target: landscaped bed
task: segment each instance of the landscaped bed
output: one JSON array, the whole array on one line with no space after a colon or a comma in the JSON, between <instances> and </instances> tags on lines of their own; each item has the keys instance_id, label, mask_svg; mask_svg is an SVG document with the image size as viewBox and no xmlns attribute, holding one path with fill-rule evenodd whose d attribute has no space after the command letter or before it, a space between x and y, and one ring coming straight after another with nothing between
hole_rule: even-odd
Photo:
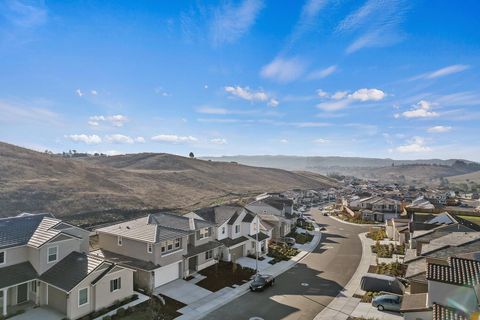
<instances>
[{"instance_id":1,"label":"landscaped bed","mask_svg":"<svg viewBox=\"0 0 480 320\"><path fill-rule=\"evenodd\" d=\"M364 220L359 217L352 217L341 214L337 217L344 221L352 223L361 224L378 224L374 221Z\"/></svg>"},{"instance_id":2,"label":"landscaped bed","mask_svg":"<svg viewBox=\"0 0 480 320\"><path fill-rule=\"evenodd\" d=\"M162 303L161 299L154 296L149 300L138 305L124 310L119 313L122 313L111 317L105 317L102 319L109 320L153 320L172 320L182 315L177 311L186 306L186 305L178 301L162 295L165 304Z\"/></svg>"},{"instance_id":3,"label":"landscaped bed","mask_svg":"<svg viewBox=\"0 0 480 320\"><path fill-rule=\"evenodd\" d=\"M380 229L374 229L368 232L366 236L366 237L376 241L382 240L388 237L384 229L382 228Z\"/></svg>"},{"instance_id":4,"label":"landscaped bed","mask_svg":"<svg viewBox=\"0 0 480 320\"><path fill-rule=\"evenodd\" d=\"M374 297L381 294L378 292L367 292L363 295L354 294L353 297L356 298L360 298L361 300L361 302L370 303L371 303Z\"/></svg>"},{"instance_id":5,"label":"landscaped bed","mask_svg":"<svg viewBox=\"0 0 480 320\"><path fill-rule=\"evenodd\" d=\"M269 247L269 251L267 255L273 258L273 260L269 261L270 264L274 264L281 261L287 261L291 258L295 256L299 253L299 250L295 248L289 246L285 244L279 243L272 243Z\"/></svg>"},{"instance_id":6,"label":"landscaped bed","mask_svg":"<svg viewBox=\"0 0 480 320\"><path fill-rule=\"evenodd\" d=\"M214 292L219 290L225 287L231 287L234 285L241 285L249 280L255 274L255 270L249 268L243 267L237 264L229 262L220 261L220 262L212 266L202 270L198 272L207 277L199 282L198 281L197 285L206 289Z\"/></svg>"},{"instance_id":7,"label":"landscaped bed","mask_svg":"<svg viewBox=\"0 0 480 320\"><path fill-rule=\"evenodd\" d=\"M395 247L393 244L382 244L378 241L377 240L376 244L371 246L372 252L376 254L378 258L392 258L393 254L402 255L406 254L405 253L405 246L403 245L399 245Z\"/></svg>"},{"instance_id":8,"label":"landscaped bed","mask_svg":"<svg viewBox=\"0 0 480 320\"><path fill-rule=\"evenodd\" d=\"M407 266L401 263L397 262L394 262L390 263L381 263L378 265L371 265L368 272L370 273L374 273L386 275L403 277L404 276L406 272Z\"/></svg>"},{"instance_id":9,"label":"landscaped bed","mask_svg":"<svg viewBox=\"0 0 480 320\"><path fill-rule=\"evenodd\" d=\"M295 239L297 244L304 244L308 242L311 242L314 236L308 233L304 234L300 233L298 233L295 228L293 231L288 234L287 233L287 237L291 237Z\"/></svg>"}]
</instances>

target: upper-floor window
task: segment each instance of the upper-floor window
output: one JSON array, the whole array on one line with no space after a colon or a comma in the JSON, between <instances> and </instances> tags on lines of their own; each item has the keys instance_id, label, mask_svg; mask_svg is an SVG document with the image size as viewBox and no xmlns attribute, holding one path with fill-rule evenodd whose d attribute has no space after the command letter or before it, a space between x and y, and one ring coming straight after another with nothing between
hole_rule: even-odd
<instances>
[{"instance_id":1,"label":"upper-floor window","mask_svg":"<svg viewBox=\"0 0 480 320\"><path fill-rule=\"evenodd\" d=\"M57 261L58 257L58 246L54 246L56 247L49 247L47 250L47 262L50 263Z\"/></svg>"},{"instance_id":2,"label":"upper-floor window","mask_svg":"<svg viewBox=\"0 0 480 320\"><path fill-rule=\"evenodd\" d=\"M211 228L203 228L201 229L196 231L196 236L197 240L204 239L202 238L210 237L211 235Z\"/></svg>"},{"instance_id":3,"label":"upper-floor window","mask_svg":"<svg viewBox=\"0 0 480 320\"><path fill-rule=\"evenodd\" d=\"M152 253L153 251L153 244L151 243L147 243L147 251L148 253Z\"/></svg>"},{"instance_id":4,"label":"upper-floor window","mask_svg":"<svg viewBox=\"0 0 480 320\"><path fill-rule=\"evenodd\" d=\"M213 255L213 250L208 250L210 251L206 251L205 254L205 260L207 260L212 259Z\"/></svg>"},{"instance_id":5,"label":"upper-floor window","mask_svg":"<svg viewBox=\"0 0 480 320\"><path fill-rule=\"evenodd\" d=\"M239 233L240 231L240 225L236 225L235 228L235 233Z\"/></svg>"},{"instance_id":6,"label":"upper-floor window","mask_svg":"<svg viewBox=\"0 0 480 320\"><path fill-rule=\"evenodd\" d=\"M84 305L88 304L89 300L89 287L81 289L78 292L78 305L79 307Z\"/></svg>"},{"instance_id":7,"label":"upper-floor window","mask_svg":"<svg viewBox=\"0 0 480 320\"><path fill-rule=\"evenodd\" d=\"M225 234L226 228L224 225L222 228L222 234Z\"/></svg>"},{"instance_id":8,"label":"upper-floor window","mask_svg":"<svg viewBox=\"0 0 480 320\"><path fill-rule=\"evenodd\" d=\"M121 289L121 278L117 278L110 281L110 292L113 292Z\"/></svg>"},{"instance_id":9,"label":"upper-floor window","mask_svg":"<svg viewBox=\"0 0 480 320\"><path fill-rule=\"evenodd\" d=\"M4 251L0 251L0 265L5 264L6 262L6 252Z\"/></svg>"},{"instance_id":10,"label":"upper-floor window","mask_svg":"<svg viewBox=\"0 0 480 320\"><path fill-rule=\"evenodd\" d=\"M117 238L117 242L118 246L122 246L123 244L123 240L122 236L118 236Z\"/></svg>"},{"instance_id":11,"label":"upper-floor window","mask_svg":"<svg viewBox=\"0 0 480 320\"><path fill-rule=\"evenodd\" d=\"M180 248L181 246L181 238L178 238L174 240L169 240L161 242L161 252L163 253L175 250Z\"/></svg>"}]
</instances>

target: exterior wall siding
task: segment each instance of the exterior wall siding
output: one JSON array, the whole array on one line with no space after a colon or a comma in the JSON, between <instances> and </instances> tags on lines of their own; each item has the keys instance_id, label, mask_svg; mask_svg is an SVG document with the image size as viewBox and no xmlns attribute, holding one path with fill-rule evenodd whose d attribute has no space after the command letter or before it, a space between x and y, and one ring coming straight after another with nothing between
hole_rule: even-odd
<instances>
[{"instance_id":1,"label":"exterior wall siding","mask_svg":"<svg viewBox=\"0 0 480 320\"><path fill-rule=\"evenodd\" d=\"M124 269L108 274L101 279L94 287L95 293L95 311L109 306L116 300L121 300L131 296L133 293L133 272L127 269ZM121 278L121 287L118 291L110 292L110 281L117 278Z\"/></svg>"},{"instance_id":2,"label":"exterior wall siding","mask_svg":"<svg viewBox=\"0 0 480 320\"><path fill-rule=\"evenodd\" d=\"M8 248L10 249L0 250L1 251L5 251L5 264L2 264L0 270L4 267L8 267L8 266L28 261L28 254L27 247L25 246L20 246L22 247Z\"/></svg>"}]
</instances>

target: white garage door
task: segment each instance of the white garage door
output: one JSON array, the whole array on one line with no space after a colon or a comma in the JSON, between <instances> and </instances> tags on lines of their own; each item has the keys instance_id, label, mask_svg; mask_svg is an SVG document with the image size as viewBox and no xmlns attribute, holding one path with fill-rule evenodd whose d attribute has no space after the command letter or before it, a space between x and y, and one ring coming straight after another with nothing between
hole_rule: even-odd
<instances>
[{"instance_id":1,"label":"white garage door","mask_svg":"<svg viewBox=\"0 0 480 320\"><path fill-rule=\"evenodd\" d=\"M174 280L178 279L180 276L180 271L179 266L180 262L177 262L155 270L155 277L154 275L155 281L155 287L157 287Z\"/></svg>"}]
</instances>

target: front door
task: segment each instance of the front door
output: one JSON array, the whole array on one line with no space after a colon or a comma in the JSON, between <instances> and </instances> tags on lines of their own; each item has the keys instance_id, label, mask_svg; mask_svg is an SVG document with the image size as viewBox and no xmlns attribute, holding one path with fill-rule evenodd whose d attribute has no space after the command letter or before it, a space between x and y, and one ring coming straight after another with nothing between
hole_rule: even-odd
<instances>
[{"instance_id":1,"label":"front door","mask_svg":"<svg viewBox=\"0 0 480 320\"><path fill-rule=\"evenodd\" d=\"M25 284L18 285L17 288L17 304L20 304L27 301L28 299L28 283L23 283Z\"/></svg>"},{"instance_id":2,"label":"front door","mask_svg":"<svg viewBox=\"0 0 480 320\"><path fill-rule=\"evenodd\" d=\"M198 257L199 256L194 256L189 259L189 269L190 273L197 271Z\"/></svg>"}]
</instances>

